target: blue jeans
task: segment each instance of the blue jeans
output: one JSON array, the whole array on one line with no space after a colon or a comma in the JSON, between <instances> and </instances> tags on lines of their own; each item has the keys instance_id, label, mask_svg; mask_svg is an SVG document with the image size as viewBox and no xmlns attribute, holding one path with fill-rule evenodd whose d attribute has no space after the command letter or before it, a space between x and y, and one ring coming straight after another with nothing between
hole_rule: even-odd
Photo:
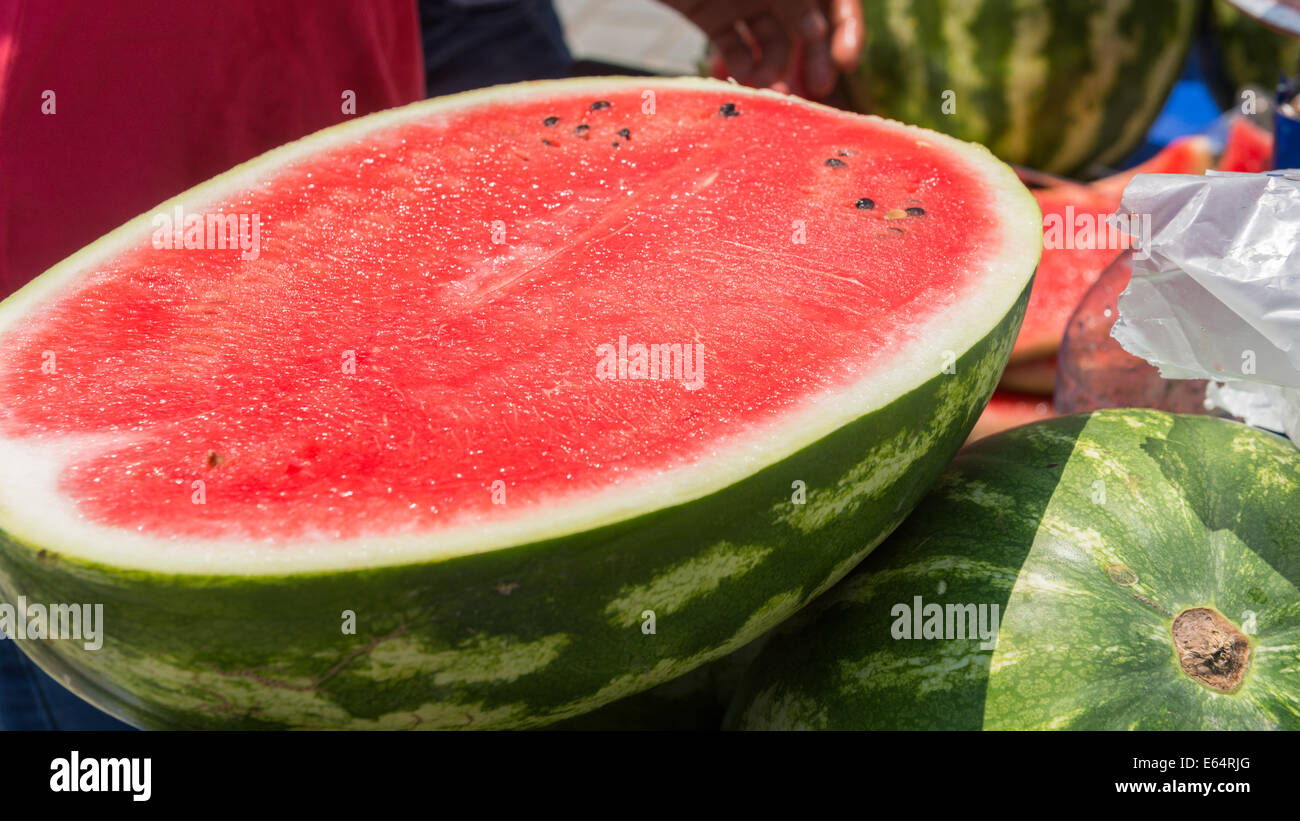
<instances>
[{"instance_id":1,"label":"blue jeans","mask_svg":"<svg viewBox=\"0 0 1300 821\"><path fill-rule=\"evenodd\" d=\"M132 728L83 701L43 672L19 650L15 640L2 640L0 644L0 730L128 730Z\"/></svg>"},{"instance_id":2,"label":"blue jeans","mask_svg":"<svg viewBox=\"0 0 1300 821\"><path fill-rule=\"evenodd\" d=\"M435 96L504 83L568 77L573 61L563 37L562 27L550 0L419 0L419 6L428 96Z\"/></svg>"}]
</instances>

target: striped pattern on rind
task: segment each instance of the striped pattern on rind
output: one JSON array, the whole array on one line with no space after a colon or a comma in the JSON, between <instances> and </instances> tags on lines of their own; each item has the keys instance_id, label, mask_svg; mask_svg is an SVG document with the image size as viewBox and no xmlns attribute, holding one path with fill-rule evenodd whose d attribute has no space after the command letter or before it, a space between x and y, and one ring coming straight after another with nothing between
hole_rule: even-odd
<instances>
[{"instance_id":1,"label":"striped pattern on rind","mask_svg":"<svg viewBox=\"0 0 1300 821\"><path fill-rule=\"evenodd\" d=\"M1300 720L1300 451L1278 437L1228 421L1143 410L1112 410L1042 422L983 440L962 452L906 524L846 580L772 637L745 680L728 716L728 726L752 729L1297 729ZM1169 631L1175 615L1194 606L1214 607L1250 636L1251 656L1243 683L1231 693L1217 693L1180 671ZM994 650L980 650L976 640L912 640L891 638L892 607L917 597L938 604L999 604L1002 619Z\"/></svg>"},{"instance_id":2,"label":"striped pattern on rind","mask_svg":"<svg viewBox=\"0 0 1300 821\"><path fill-rule=\"evenodd\" d=\"M863 0L868 44L860 69L848 82L856 107L984 144L1002 159L1061 174L1075 173L1093 164L1114 165L1135 148L1155 118L1179 74L1193 31L1199 4L1181 0Z\"/></svg>"},{"instance_id":3,"label":"striped pattern on rind","mask_svg":"<svg viewBox=\"0 0 1300 821\"><path fill-rule=\"evenodd\" d=\"M23 641L21 646L56 678L123 719L145 727L248 728L495 728L536 726L571 717L656 685L738 648L781 622L844 575L903 519L959 447L994 388L1017 334L1029 293L1027 288L1007 315L957 361L954 373L937 373L918 388L779 462L705 498L560 539L434 562L293 576L200 576L124 570L64 557L0 533L0 600L104 603L105 639L103 649L88 652L76 641ZM790 500L794 481L806 482L808 502L799 509ZM356 612L356 636L340 631L345 609ZM656 633L643 634L641 613L656 611Z\"/></svg>"}]
</instances>

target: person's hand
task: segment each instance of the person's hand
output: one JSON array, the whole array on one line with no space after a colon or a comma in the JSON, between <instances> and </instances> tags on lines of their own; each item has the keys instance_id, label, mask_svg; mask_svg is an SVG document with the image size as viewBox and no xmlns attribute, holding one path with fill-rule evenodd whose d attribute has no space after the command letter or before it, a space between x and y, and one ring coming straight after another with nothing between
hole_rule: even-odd
<instances>
[{"instance_id":1,"label":"person's hand","mask_svg":"<svg viewBox=\"0 0 1300 821\"><path fill-rule=\"evenodd\" d=\"M864 27L859 0L661 0L680 12L705 32L725 62L728 72L742 83L823 97L832 92L837 72L852 72L858 63L864 39Z\"/></svg>"}]
</instances>

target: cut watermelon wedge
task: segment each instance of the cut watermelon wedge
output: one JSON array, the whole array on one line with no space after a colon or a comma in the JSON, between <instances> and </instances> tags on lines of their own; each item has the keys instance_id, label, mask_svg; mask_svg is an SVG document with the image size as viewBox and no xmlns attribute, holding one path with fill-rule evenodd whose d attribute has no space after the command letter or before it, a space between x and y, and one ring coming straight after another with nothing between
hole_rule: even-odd
<instances>
[{"instance_id":1,"label":"cut watermelon wedge","mask_svg":"<svg viewBox=\"0 0 1300 821\"><path fill-rule=\"evenodd\" d=\"M1081 185L1065 185L1033 191L1044 217L1044 249L1024 322L1012 355L1013 364L1052 356L1058 349L1070 316L1083 295L1106 267L1121 252L1111 247L1096 247L1098 232L1105 230L1107 216L1114 212L1116 202ZM1082 241L1079 226L1083 221L1091 226L1088 240ZM1052 225L1060 226L1060 231L1052 231Z\"/></svg>"},{"instance_id":2,"label":"cut watermelon wedge","mask_svg":"<svg viewBox=\"0 0 1300 821\"><path fill-rule=\"evenodd\" d=\"M1121 172L1094 181L1087 186L1096 194L1112 199L1117 206L1126 185L1138 174L1192 174L1201 175L1213 165L1213 155L1209 138L1201 134L1175 139L1149 159L1138 165Z\"/></svg>"},{"instance_id":3,"label":"cut watermelon wedge","mask_svg":"<svg viewBox=\"0 0 1300 821\"><path fill-rule=\"evenodd\" d=\"M1049 378L1041 365L1059 349L1068 319L1082 296L1121 249L1110 247L1066 247L1061 243L1045 246L1027 314L1008 369L1010 381L1003 384L1012 390L1051 393ZM1212 159L1209 140L1202 135L1177 139L1145 162L1128 170L1082 185L1065 183L1034 191L1046 220L1058 219L1073 236L1088 241L1088 236L1076 222L1082 219L1091 224L1094 235L1098 229L1103 229L1106 216L1115 212L1127 183L1138 174L1170 173L1202 174L1209 168ZM1027 367L1023 375L1013 372L1022 364Z\"/></svg>"},{"instance_id":4,"label":"cut watermelon wedge","mask_svg":"<svg viewBox=\"0 0 1300 821\"><path fill-rule=\"evenodd\" d=\"M1023 185L984 149L930 132L713 81L630 78L523 84L453 96L363 118L276 150L158 207L58 265L0 306L0 595L11 601L104 602L108 636L98 652L74 642L25 642L24 650L95 702L140 725L223 727L528 727L575 715L677 676L760 635L842 576L899 522L967 435L1007 361L1040 249L1039 216ZM215 248L212 214L260 226L255 248Z\"/></svg>"},{"instance_id":5,"label":"cut watermelon wedge","mask_svg":"<svg viewBox=\"0 0 1300 821\"><path fill-rule=\"evenodd\" d=\"M1230 124L1223 152L1216 167L1220 171L1231 172L1262 173L1273 169L1274 139L1272 134L1245 117L1238 116L1233 118Z\"/></svg>"}]
</instances>

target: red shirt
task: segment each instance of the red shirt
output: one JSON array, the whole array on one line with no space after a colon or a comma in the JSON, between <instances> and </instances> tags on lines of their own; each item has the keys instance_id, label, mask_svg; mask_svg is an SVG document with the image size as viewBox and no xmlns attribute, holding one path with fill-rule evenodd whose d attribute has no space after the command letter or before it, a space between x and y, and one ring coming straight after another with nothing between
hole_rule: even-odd
<instances>
[{"instance_id":1,"label":"red shirt","mask_svg":"<svg viewBox=\"0 0 1300 821\"><path fill-rule=\"evenodd\" d=\"M8 295L47 268L117 226L195 184L274 147L351 117L422 99L424 84L418 16L415 0L302 0L194 2L187 0L133 0L129 3L64 0L0 1L0 298ZM346 91L355 92L355 113L344 111Z\"/></svg>"}]
</instances>

